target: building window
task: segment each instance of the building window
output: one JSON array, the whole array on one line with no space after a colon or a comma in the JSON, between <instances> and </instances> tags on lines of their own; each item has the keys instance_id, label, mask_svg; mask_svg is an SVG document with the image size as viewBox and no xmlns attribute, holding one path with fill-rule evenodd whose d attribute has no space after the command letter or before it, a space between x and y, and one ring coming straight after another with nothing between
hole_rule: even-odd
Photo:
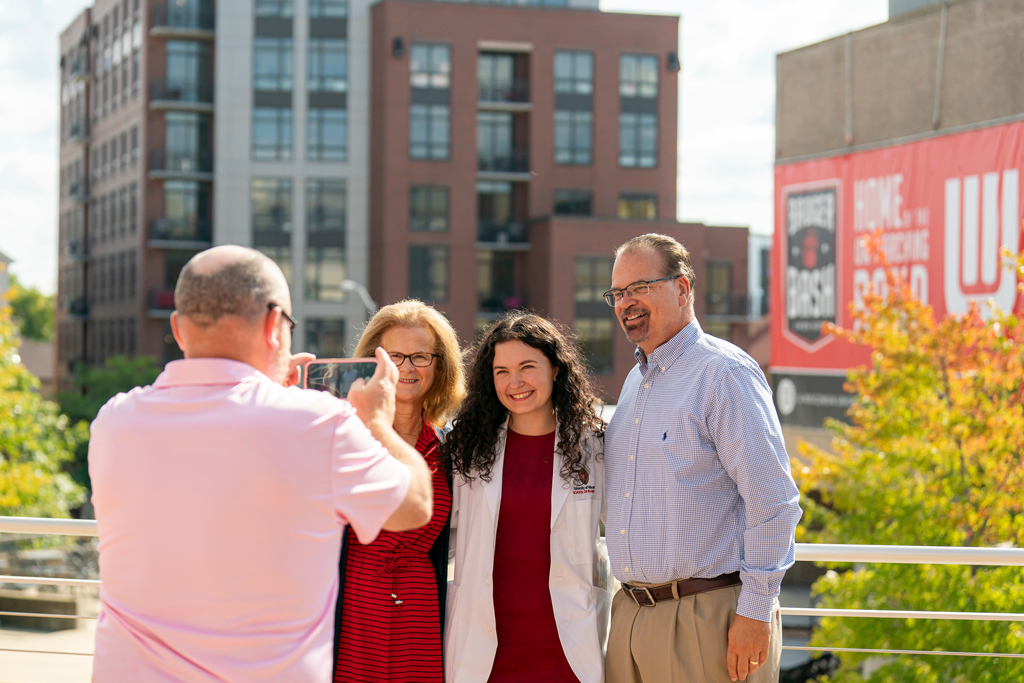
<instances>
[{"instance_id":1,"label":"building window","mask_svg":"<svg viewBox=\"0 0 1024 683\"><path fill-rule=\"evenodd\" d=\"M554 192L554 202L553 213L556 215L567 215L588 216L592 215L592 193L588 190L560 190L556 189Z\"/></svg>"},{"instance_id":2,"label":"building window","mask_svg":"<svg viewBox=\"0 0 1024 683\"><path fill-rule=\"evenodd\" d=\"M410 84L413 88L424 89L450 89L451 73L450 46L441 44L412 44L410 51Z\"/></svg>"},{"instance_id":3,"label":"building window","mask_svg":"<svg viewBox=\"0 0 1024 683\"><path fill-rule=\"evenodd\" d=\"M736 307L731 305L732 281L732 264L727 261L710 261L705 264L706 315L728 315L737 313Z\"/></svg>"},{"instance_id":4,"label":"building window","mask_svg":"<svg viewBox=\"0 0 1024 683\"><path fill-rule=\"evenodd\" d=\"M164 217L155 223L151 238L165 240L209 241L209 189L207 184L194 181L166 180L164 184Z\"/></svg>"},{"instance_id":5,"label":"building window","mask_svg":"<svg viewBox=\"0 0 1024 683\"><path fill-rule=\"evenodd\" d=\"M516 215L515 189L512 183L501 181L479 181L477 185L478 225L478 242L522 242L525 237L522 224L515 221Z\"/></svg>"},{"instance_id":6,"label":"building window","mask_svg":"<svg viewBox=\"0 0 1024 683\"><path fill-rule=\"evenodd\" d=\"M449 227L449 189L444 186L412 186L410 190L410 219L409 230L415 232L447 232Z\"/></svg>"},{"instance_id":7,"label":"building window","mask_svg":"<svg viewBox=\"0 0 1024 683\"><path fill-rule=\"evenodd\" d=\"M522 80L517 80L515 76L515 56L511 54L503 54L483 53L478 56L478 68L477 77L479 90L478 94L480 102L525 102L529 100L528 84Z\"/></svg>"},{"instance_id":8,"label":"building window","mask_svg":"<svg viewBox=\"0 0 1024 683\"><path fill-rule=\"evenodd\" d=\"M257 16L289 18L293 16L294 10L292 0L255 0L255 15Z\"/></svg>"},{"instance_id":9,"label":"building window","mask_svg":"<svg viewBox=\"0 0 1024 683\"><path fill-rule=\"evenodd\" d=\"M422 301L442 303L448 301L449 250L447 246L415 245L409 247L409 296Z\"/></svg>"},{"instance_id":10,"label":"building window","mask_svg":"<svg viewBox=\"0 0 1024 683\"><path fill-rule=\"evenodd\" d=\"M293 87L293 38L281 37L255 37L254 42L254 55L253 86L256 91L290 91Z\"/></svg>"},{"instance_id":11,"label":"building window","mask_svg":"<svg viewBox=\"0 0 1024 683\"><path fill-rule=\"evenodd\" d=\"M309 5L309 13L310 17L319 18L343 18L348 16L348 0L310 0Z\"/></svg>"},{"instance_id":12,"label":"building window","mask_svg":"<svg viewBox=\"0 0 1024 683\"><path fill-rule=\"evenodd\" d=\"M489 313L500 313L525 307L525 298L516 286L516 259L513 253L505 251L481 250L476 251L478 312Z\"/></svg>"},{"instance_id":13,"label":"building window","mask_svg":"<svg viewBox=\"0 0 1024 683\"><path fill-rule=\"evenodd\" d=\"M292 180L288 178L255 178L251 180L250 193L254 241L258 243L260 235L272 235L289 234L292 230Z\"/></svg>"},{"instance_id":14,"label":"building window","mask_svg":"<svg viewBox=\"0 0 1024 683\"><path fill-rule=\"evenodd\" d=\"M651 55L627 55L620 56L620 84L619 88L620 96L626 98L656 98L658 90L658 57Z\"/></svg>"},{"instance_id":15,"label":"building window","mask_svg":"<svg viewBox=\"0 0 1024 683\"><path fill-rule=\"evenodd\" d=\"M210 159L209 121L207 116L198 113L169 111L165 114L166 136L165 160L154 159L154 168L171 171L184 172L208 172L212 170Z\"/></svg>"},{"instance_id":16,"label":"building window","mask_svg":"<svg viewBox=\"0 0 1024 683\"><path fill-rule=\"evenodd\" d=\"M346 188L344 180L336 179L308 179L306 183L306 224L308 233L327 233L338 234L344 237L347 223L346 212Z\"/></svg>"},{"instance_id":17,"label":"building window","mask_svg":"<svg viewBox=\"0 0 1024 683\"><path fill-rule=\"evenodd\" d=\"M555 148L554 159L556 164L589 165L592 161L592 124L593 116L591 111L571 111L555 110Z\"/></svg>"},{"instance_id":18,"label":"building window","mask_svg":"<svg viewBox=\"0 0 1024 683\"><path fill-rule=\"evenodd\" d=\"M136 233L138 226L138 183L131 183L129 190L129 232L134 235Z\"/></svg>"},{"instance_id":19,"label":"building window","mask_svg":"<svg viewBox=\"0 0 1024 683\"><path fill-rule=\"evenodd\" d=\"M308 110L307 131L307 158L311 161L345 161L347 157L347 109L320 109L312 108Z\"/></svg>"},{"instance_id":20,"label":"building window","mask_svg":"<svg viewBox=\"0 0 1024 683\"><path fill-rule=\"evenodd\" d=\"M611 285L613 259L609 257L577 257L575 263L575 295L574 299L577 305L584 304L598 304L607 308L603 295Z\"/></svg>"},{"instance_id":21,"label":"building window","mask_svg":"<svg viewBox=\"0 0 1024 683\"><path fill-rule=\"evenodd\" d=\"M347 358L345 347L344 321L339 319L306 319L305 326L305 345L307 351L314 354L319 358Z\"/></svg>"},{"instance_id":22,"label":"building window","mask_svg":"<svg viewBox=\"0 0 1024 683\"><path fill-rule=\"evenodd\" d=\"M308 91L313 92L347 92L348 67L347 54L347 43L346 39L330 38L310 38L308 52Z\"/></svg>"},{"instance_id":23,"label":"building window","mask_svg":"<svg viewBox=\"0 0 1024 683\"><path fill-rule=\"evenodd\" d=\"M210 66L210 48L208 44L191 41L168 41L166 50L166 89L162 92L153 93L156 99L192 102L201 102L212 101L212 89L209 82Z\"/></svg>"},{"instance_id":24,"label":"building window","mask_svg":"<svg viewBox=\"0 0 1024 683\"><path fill-rule=\"evenodd\" d=\"M582 352L588 360L593 374L604 375L612 374L614 367L614 321L609 318L576 317L574 325L577 341Z\"/></svg>"},{"instance_id":25,"label":"building window","mask_svg":"<svg viewBox=\"0 0 1024 683\"><path fill-rule=\"evenodd\" d=\"M656 166L657 160L657 115L623 112L620 115L620 153L619 162L622 167L641 167L648 168Z\"/></svg>"},{"instance_id":26,"label":"building window","mask_svg":"<svg viewBox=\"0 0 1024 683\"><path fill-rule=\"evenodd\" d=\"M292 110L288 108L253 108L253 160L290 160L292 156L292 143L293 127Z\"/></svg>"},{"instance_id":27,"label":"building window","mask_svg":"<svg viewBox=\"0 0 1024 683\"><path fill-rule=\"evenodd\" d=\"M281 270L287 283L291 286L293 281L292 276L293 271L292 260L292 250L290 246L284 245L256 245L254 248L272 260Z\"/></svg>"},{"instance_id":28,"label":"building window","mask_svg":"<svg viewBox=\"0 0 1024 683\"><path fill-rule=\"evenodd\" d=\"M343 298L342 281L346 279L346 258L345 249L341 247L325 247L307 247L305 254L305 299L312 301L341 302Z\"/></svg>"},{"instance_id":29,"label":"building window","mask_svg":"<svg viewBox=\"0 0 1024 683\"><path fill-rule=\"evenodd\" d=\"M410 108L410 158L417 159L447 160L449 156L449 105L412 104Z\"/></svg>"},{"instance_id":30,"label":"building window","mask_svg":"<svg viewBox=\"0 0 1024 683\"><path fill-rule=\"evenodd\" d=\"M593 55L589 52L558 51L555 55L554 69L555 81L555 93L562 94L592 95L593 90Z\"/></svg>"},{"instance_id":31,"label":"building window","mask_svg":"<svg viewBox=\"0 0 1024 683\"><path fill-rule=\"evenodd\" d=\"M512 113L483 111L477 114L477 141L478 169L482 171L513 172L527 172L528 168L526 153L515 150L514 122Z\"/></svg>"},{"instance_id":32,"label":"building window","mask_svg":"<svg viewBox=\"0 0 1024 683\"><path fill-rule=\"evenodd\" d=\"M618 218L631 219L653 220L657 218L657 198L656 194L636 193L620 194L618 206Z\"/></svg>"}]
</instances>

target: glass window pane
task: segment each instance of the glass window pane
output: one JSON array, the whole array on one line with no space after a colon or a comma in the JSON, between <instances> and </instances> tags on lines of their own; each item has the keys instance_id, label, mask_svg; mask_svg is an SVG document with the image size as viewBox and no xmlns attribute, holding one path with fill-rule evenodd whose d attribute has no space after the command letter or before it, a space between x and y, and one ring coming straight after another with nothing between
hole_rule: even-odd
<instances>
[{"instance_id":1,"label":"glass window pane","mask_svg":"<svg viewBox=\"0 0 1024 683\"><path fill-rule=\"evenodd\" d=\"M348 16L348 0L310 0L309 9L309 13L310 17L319 17L340 18Z\"/></svg>"},{"instance_id":2,"label":"glass window pane","mask_svg":"<svg viewBox=\"0 0 1024 683\"><path fill-rule=\"evenodd\" d=\"M344 295L341 284L346 278L345 250L341 247L307 247L305 254L305 299L314 301L342 302Z\"/></svg>"},{"instance_id":3,"label":"glass window pane","mask_svg":"<svg viewBox=\"0 0 1024 683\"><path fill-rule=\"evenodd\" d=\"M344 321L339 319L307 319L305 329L305 342L306 351L314 354L319 358L343 358L348 357L345 348L345 332Z\"/></svg>"}]
</instances>

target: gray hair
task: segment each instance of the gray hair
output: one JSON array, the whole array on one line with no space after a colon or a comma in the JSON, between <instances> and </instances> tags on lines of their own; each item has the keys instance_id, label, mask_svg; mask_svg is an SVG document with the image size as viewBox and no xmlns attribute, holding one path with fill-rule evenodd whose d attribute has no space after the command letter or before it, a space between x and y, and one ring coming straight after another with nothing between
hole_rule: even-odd
<instances>
[{"instance_id":1,"label":"gray hair","mask_svg":"<svg viewBox=\"0 0 1024 683\"><path fill-rule=\"evenodd\" d=\"M207 273L199 273L195 264L196 256L189 260L180 273L175 288L175 307L179 315L187 316L192 322L200 327L208 327L228 315L254 320L264 313L273 289L272 269L275 265L268 257L252 249L250 254Z\"/></svg>"},{"instance_id":2,"label":"gray hair","mask_svg":"<svg viewBox=\"0 0 1024 683\"><path fill-rule=\"evenodd\" d=\"M694 286L696 279L688 250L679 242L673 238L665 235L654 233L649 233L635 237L618 247L615 252L616 259L623 254L644 249L649 249L657 253L663 260L663 277L682 276L688 280L691 290Z\"/></svg>"}]
</instances>

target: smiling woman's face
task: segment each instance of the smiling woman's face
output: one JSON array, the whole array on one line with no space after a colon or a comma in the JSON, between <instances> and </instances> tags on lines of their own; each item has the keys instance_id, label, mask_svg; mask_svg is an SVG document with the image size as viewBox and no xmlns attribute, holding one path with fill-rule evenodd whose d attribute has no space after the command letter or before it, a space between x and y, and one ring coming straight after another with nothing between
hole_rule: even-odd
<instances>
[{"instance_id":1,"label":"smiling woman's face","mask_svg":"<svg viewBox=\"0 0 1024 683\"><path fill-rule=\"evenodd\" d=\"M416 327L394 327L387 330L381 338L381 345L389 354L398 353L407 355L420 354L429 355L435 353L436 341L433 333L428 327L418 326ZM399 379L396 391L396 403L418 404L422 408L423 398L430 389L435 379L438 359L434 358L432 364L426 367L414 367L411 360L406 358L399 368Z\"/></svg>"},{"instance_id":2,"label":"smiling woman's face","mask_svg":"<svg viewBox=\"0 0 1024 683\"><path fill-rule=\"evenodd\" d=\"M520 341L516 340L496 344L493 363L493 372L495 388L499 400L511 413L522 416L533 414L548 414L553 410L552 401L553 383L556 371L544 353Z\"/></svg>"}]
</instances>

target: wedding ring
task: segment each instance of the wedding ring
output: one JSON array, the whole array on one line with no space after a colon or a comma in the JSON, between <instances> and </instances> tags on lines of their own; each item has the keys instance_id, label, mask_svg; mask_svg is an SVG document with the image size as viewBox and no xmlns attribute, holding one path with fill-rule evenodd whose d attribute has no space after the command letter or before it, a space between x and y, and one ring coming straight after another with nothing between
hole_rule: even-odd
<instances>
[{"instance_id":1,"label":"wedding ring","mask_svg":"<svg viewBox=\"0 0 1024 683\"><path fill-rule=\"evenodd\" d=\"M758 665L760 661L756 660L751 660L748 662L752 665Z\"/></svg>"}]
</instances>

